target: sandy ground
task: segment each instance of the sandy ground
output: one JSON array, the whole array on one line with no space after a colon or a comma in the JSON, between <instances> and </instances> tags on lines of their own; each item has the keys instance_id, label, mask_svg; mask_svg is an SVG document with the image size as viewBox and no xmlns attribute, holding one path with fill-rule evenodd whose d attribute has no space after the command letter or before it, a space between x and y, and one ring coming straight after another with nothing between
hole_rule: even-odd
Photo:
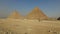
<instances>
[{"instance_id":1,"label":"sandy ground","mask_svg":"<svg viewBox=\"0 0 60 34\"><path fill-rule=\"evenodd\" d=\"M3 33L8 34L6 33L13 34L60 34L60 21L56 21L44 20L39 21L37 20L28 20L24 19L26 20L18 19L0 19L0 34L5 34Z\"/></svg>"}]
</instances>

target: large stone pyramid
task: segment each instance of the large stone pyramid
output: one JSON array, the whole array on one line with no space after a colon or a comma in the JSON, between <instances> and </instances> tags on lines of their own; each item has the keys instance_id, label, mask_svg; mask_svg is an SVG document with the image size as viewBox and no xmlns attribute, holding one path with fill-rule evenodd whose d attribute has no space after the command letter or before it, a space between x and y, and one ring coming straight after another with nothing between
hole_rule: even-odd
<instances>
[{"instance_id":1,"label":"large stone pyramid","mask_svg":"<svg viewBox=\"0 0 60 34\"><path fill-rule=\"evenodd\" d=\"M35 7L30 14L27 15L27 18L30 19L47 19L48 17L37 7Z\"/></svg>"},{"instance_id":2,"label":"large stone pyramid","mask_svg":"<svg viewBox=\"0 0 60 34\"><path fill-rule=\"evenodd\" d=\"M15 10L16 11L12 11L14 12L9 16L8 17L8 18L17 19L21 18L22 16Z\"/></svg>"}]
</instances>

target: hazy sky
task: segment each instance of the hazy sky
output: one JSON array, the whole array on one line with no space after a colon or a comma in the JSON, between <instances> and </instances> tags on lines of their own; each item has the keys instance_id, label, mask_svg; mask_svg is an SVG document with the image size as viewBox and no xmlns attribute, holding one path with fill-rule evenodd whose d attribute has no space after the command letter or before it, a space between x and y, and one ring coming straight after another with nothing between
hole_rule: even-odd
<instances>
[{"instance_id":1,"label":"hazy sky","mask_svg":"<svg viewBox=\"0 0 60 34\"><path fill-rule=\"evenodd\" d=\"M0 0L0 17L4 17L9 16L9 14L13 12L13 10L15 10L16 9L20 14L25 15L26 15L30 12L31 12L32 9L34 9L34 7L38 6L47 16L52 17L59 17L60 15L60 0Z\"/></svg>"}]
</instances>

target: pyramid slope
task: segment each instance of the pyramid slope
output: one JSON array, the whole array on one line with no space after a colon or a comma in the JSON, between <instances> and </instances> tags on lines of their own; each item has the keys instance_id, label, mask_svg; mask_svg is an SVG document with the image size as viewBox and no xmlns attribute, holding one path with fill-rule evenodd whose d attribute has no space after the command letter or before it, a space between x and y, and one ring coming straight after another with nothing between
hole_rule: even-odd
<instances>
[{"instance_id":1,"label":"pyramid slope","mask_svg":"<svg viewBox=\"0 0 60 34\"><path fill-rule=\"evenodd\" d=\"M37 7L35 7L30 14L27 15L27 18L30 19L47 19L48 17Z\"/></svg>"},{"instance_id":2,"label":"pyramid slope","mask_svg":"<svg viewBox=\"0 0 60 34\"><path fill-rule=\"evenodd\" d=\"M8 18L18 19L22 17L19 13L15 10Z\"/></svg>"}]
</instances>

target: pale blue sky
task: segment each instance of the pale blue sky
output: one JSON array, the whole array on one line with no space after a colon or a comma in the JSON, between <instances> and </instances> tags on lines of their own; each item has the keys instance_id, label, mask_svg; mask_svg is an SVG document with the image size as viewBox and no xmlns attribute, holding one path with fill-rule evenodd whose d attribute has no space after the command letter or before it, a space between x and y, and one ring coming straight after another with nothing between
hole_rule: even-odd
<instances>
[{"instance_id":1,"label":"pale blue sky","mask_svg":"<svg viewBox=\"0 0 60 34\"><path fill-rule=\"evenodd\" d=\"M16 9L20 14L25 15L26 15L30 12L31 12L32 9L35 9L33 8L37 6L49 17L55 17L53 18L58 17L60 16L60 0L0 0L0 17L5 17L10 16L8 15L14 11L12 10L15 10Z\"/></svg>"}]
</instances>

